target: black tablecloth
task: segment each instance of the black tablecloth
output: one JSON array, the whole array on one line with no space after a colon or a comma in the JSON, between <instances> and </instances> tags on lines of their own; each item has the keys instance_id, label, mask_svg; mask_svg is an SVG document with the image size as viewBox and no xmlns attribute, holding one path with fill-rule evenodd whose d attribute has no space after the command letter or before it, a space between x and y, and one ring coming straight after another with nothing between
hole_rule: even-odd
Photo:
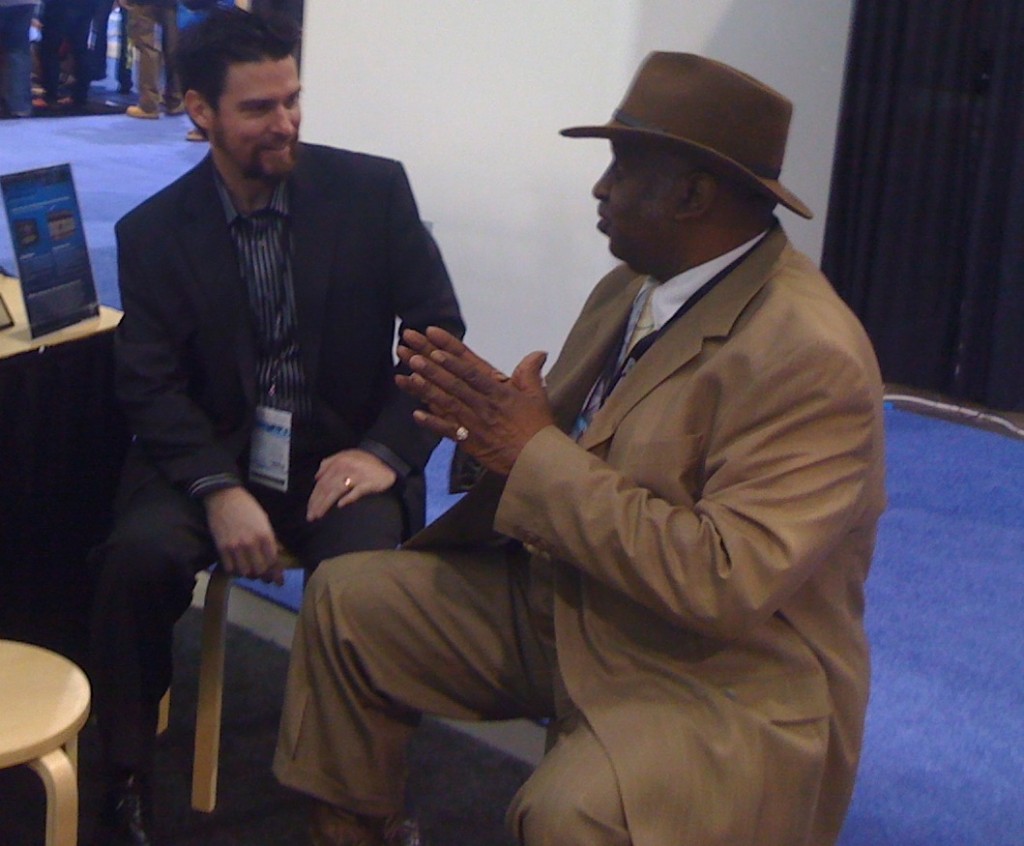
<instances>
[{"instance_id":1,"label":"black tablecloth","mask_svg":"<svg viewBox=\"0 0 1024 846\"><path fill-rule=\"evenodd\" d=\"M0 637L29 641L58 651L81 664L85 661L87 623L93 580L87 561L88 551L104 538L110 527L114 492L129 436L113 395L112 330L0 360Z\"/></svg>"}]
</instances>

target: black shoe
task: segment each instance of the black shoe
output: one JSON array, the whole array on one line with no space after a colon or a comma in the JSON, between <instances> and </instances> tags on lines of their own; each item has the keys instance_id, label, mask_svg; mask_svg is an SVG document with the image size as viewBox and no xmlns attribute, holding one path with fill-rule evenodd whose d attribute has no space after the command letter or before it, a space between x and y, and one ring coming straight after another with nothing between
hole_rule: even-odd
<instances>
[{"instance_id":1,"label":"black shoe","mask_svg":"<svg viewBox=\"0 0 1024 846\"><path fill-rule=\"evenodd\" d=\"M310 819L310 836L313 846L428 846L415 819L398 814L385 818L354 814L342 808L318 801L314 801Z\"/></svg>"},{"instance_id":2,"label":"black shoe","mask_svg":"<svg viewBox=\"0 0 1024 846\"><path fill-rule=\"evenodd\" d=\"M154 841L149 832L152 826L152 818L148 793L143 782L138 776L133 775L109 785L101 814L94 846L154 846Z\"/></svg>"},{"instance_id":3,"label":"black shoe","mask_svg":"<svg viewBox=\"0 0 1024 846\"><path fill-rule=\"evenodd\" d=\"M426 841L415 818L398 816L387 820L384 827L384 846L427 846Z\"/></svg>"}]
</instances>

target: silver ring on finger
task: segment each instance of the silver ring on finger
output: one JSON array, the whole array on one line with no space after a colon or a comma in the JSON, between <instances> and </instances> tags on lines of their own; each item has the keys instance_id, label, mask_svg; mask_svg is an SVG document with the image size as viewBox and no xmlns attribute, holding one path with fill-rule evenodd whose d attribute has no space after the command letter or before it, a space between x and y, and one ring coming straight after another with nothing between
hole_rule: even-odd
<instances>
[{"instance_id":1,"label":"silver ring on finger","mask_svg":"<svg viewBox=\"0 0 1024 846\"><path fill-rule=\"evenodd\" d=\"M455 440L460 443L466 441L469 437L470 434L468 429L464 425L459 425L456 430L454 436Z\"/></svg>"}]
</instances>

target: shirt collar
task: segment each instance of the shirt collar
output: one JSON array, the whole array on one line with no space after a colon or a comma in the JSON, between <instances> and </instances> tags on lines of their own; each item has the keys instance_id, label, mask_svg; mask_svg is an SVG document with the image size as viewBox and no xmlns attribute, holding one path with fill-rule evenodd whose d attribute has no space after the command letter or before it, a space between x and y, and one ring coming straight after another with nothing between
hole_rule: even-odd
<instances>
[{"instance_id":1,"label":"shirt collar","mask_svg":"<svg viewBox=\"0 0 1024 846\"><path fill-rule=\"evenodd\" d=\"M267 205L263 208L248 216L242 215L235 207L228 190L218 171L214 168L215 185L219 196L221 200L227 223L230 227L239 218L251 217L269 212L286 218L289 213L289 206L287 184L286 180L282 180L275 188Z\"/></svg>"},{"instance_id":2,"label":"shirt collar","mask_svg":"<svg viewBox=\"0 0 1024 846\"><path fill-rule=\"evenodd\" d=\"M651 288L651 311L655 330L659 330L699 289L732 263L736 261L753 249L767 233L767 230L728 252L700 265L689 269L659 284L649 276L641 291Z\"/></svg>"}]
</instances>

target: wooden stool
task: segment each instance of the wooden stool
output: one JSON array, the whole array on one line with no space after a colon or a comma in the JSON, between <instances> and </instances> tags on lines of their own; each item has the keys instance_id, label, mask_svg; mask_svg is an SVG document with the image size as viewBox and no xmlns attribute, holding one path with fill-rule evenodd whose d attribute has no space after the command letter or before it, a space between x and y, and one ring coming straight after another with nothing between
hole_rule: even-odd
<instances>
[{"instance_id":1,"label":"wooden stool","mask_svg":"<svg viewBox=\"0 0 1024 846\"><path fill-rule=\"evenodd\" d=\"M228 604L233 577L218 566L210 571L203 605L200 658L195 729L191 803L193 810L212 813L216 805L224 682L225 645ZM161 700L158 733L166 729L169 715L170 695L169 690ZM288 552L282 555L286 569L302 568L301 563Z\"/></svg>"},{"instance_id":2,"label":"wooden stool","mask_svg":"<svg viewBox=\"0 0 1024 846\"><path fill-rule=\"evenodd\" d=\"M83 672L72 662L46 649L14 641L0 640L0 769L26 763L37 773L45 785L47 801L46 818L46 846L76 846L78 831L77 741L79 731L86 721L90 705L90 686Z\"/></svg>"}]
</instances>

